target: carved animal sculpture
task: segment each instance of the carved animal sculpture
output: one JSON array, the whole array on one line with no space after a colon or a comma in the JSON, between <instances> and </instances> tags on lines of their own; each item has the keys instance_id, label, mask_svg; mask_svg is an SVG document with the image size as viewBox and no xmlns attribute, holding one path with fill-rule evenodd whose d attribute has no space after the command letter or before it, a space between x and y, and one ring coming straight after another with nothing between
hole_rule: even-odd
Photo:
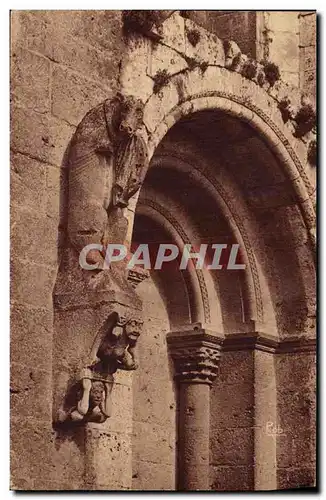
<instances>
[{"instance_id":1,"label":"carved animal sculpture","mask_svg":"<svg viewBox=\"0 0 326 500\"><path fill-rule=\"evenodd\" d=\"M138 99L118 93L113 99L108 99L89 112L84 118L78 127L71 144L69 160L69 200L68 231L69 241L78 253L87 245L93 243L101 244L107 242L110 238L109 216L116 207L126 207L130 198L140 188L147 170L148 161L146 144L142 136L143 116L144 104Z\"/></svg>"}]
</instances>

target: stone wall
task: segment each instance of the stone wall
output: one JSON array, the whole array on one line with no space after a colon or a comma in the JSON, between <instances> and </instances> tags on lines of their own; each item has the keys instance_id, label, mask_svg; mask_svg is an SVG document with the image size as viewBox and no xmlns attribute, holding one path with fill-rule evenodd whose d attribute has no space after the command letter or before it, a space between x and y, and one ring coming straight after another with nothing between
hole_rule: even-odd
<instances>
[{"instance_id":1,"label":"stone wall","mask_svg":"<svg viewBox=\"0 0 326 500\"><path fill-rule=\"evenodd\" d=\"M316 12L286 11L199 11L182 11L184 15L209 31L216 34L220 39L234 39L239 46L242 52L258 60L266 58L278 65L284 81L292 85L299 87L305 92L314 96L316 92Z\"/></svg>"},{"instance_id":2,"label":"stone wall","mask_svg":"<svg viewBox=\"0 0 326 500\"><path fill-rule=\"evenodd\" d=\"M133 468L132 490L175 490L176 436L176 398L173 379L173 371L168 358L166 335L170 329L168 313L161 295L162 291L151 277L138 286L137 291L142 299L145 313L144 318L144 330L139 341L139 350L140 368L134 373L133 388L133 444L132 448Z\"/></svg>"},{"instance_id":3,"label":"stone wall","mask_svg":"<svg viewBox=\"0 0 326 500\"><path fill-rule=\"evenodd\" d=\"M316 96L316 59L317 25L317 19L316 12L302 12L299 16L299 55L300 87L303 91Z\"/></svg>"},{"instance_id":4,"label":"stone wall","mask_svg":"<svg viewBox=\"0 0 326 500\"><path fill-rule=\"evenodd\" d=\"M257 13L254 11L203 11L197 10L195 11L184 11L184 15L209 31L216 34L219 38L227 40L232 39L236 41L242 52L256 59L256 17Z\"/></svg>"},{"instance_id":5,"label":"stone wall","mask_svg":"<svg viewBox=\"0 0 326 500\"><path fill-rule=\"evenodd\" d=\"M110 95L116 89L119 64L123 49L123 40L121 34L121 12L109 11L12 11L11 16L11 103L12 107L11 128L11 300L12 304L11 323L11 409L12 487L16 489L69 488L80 487L83 470L81 460L72 458L78 453L78 443L68 446L71 459L60 457L61 471L65 464L76 471L75 477L59 473L51 461L56 438L52 430L52 340L53 318L52 294L58 266L58 242L60 219L60 205L64 206L61 182L68 145L77 125L87 111Z\"/></svg>"},{"instance_id":6,"label":"stone wall","mask_svg":"<svg viewBox=\"0 0 326 500\"><path fill-rule=\"evenodd\" d=\"M211 390L210 440L211 446L210 471L211 475L210 480L211 489L217 491L245 491L254 489L254 431L254 382L253 351L248 351L223 353L220 362L220 372Z\"/></svg>"},{"instance_id":7,"label":"stone wall","mask_svg":"<svg viewBox=\"0 0 326 500\"><path fill-rule=\"evenodd\" d=\"M293 11L280 12L278 11L265 11L263 12L257 12L257 59L261 59L266 58L278 65L284 81L294 86L299 86L299 12Z\"/></svg>"}]
</instances>

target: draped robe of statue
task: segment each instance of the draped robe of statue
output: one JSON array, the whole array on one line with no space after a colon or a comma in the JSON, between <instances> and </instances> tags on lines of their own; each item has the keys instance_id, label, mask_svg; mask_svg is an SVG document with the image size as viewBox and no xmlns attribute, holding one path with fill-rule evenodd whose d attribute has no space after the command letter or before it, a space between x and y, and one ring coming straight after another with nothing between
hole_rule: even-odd
<instances>
[{"instance_id":1,"label":"draped robe of statue","mask_svg":"<svg viewBox=\"0 0 326 500\"><path fill-rule=\"evenodd\" d=\"M147 170L148 162L146 145L143 132L143 104L140 100L118 94L114 98L106 100L87 114L78 127L71 144L69 167L69 194L68 237L70 246L79 254L84 247L91 244L98 244L103 245L102 251L92 250L88 253L87 262L103 264L106 248L109 243L125 244L128 222L124 214L124 210L128 205L128 201L140 188Z\"/></svg>"}]
</instances>

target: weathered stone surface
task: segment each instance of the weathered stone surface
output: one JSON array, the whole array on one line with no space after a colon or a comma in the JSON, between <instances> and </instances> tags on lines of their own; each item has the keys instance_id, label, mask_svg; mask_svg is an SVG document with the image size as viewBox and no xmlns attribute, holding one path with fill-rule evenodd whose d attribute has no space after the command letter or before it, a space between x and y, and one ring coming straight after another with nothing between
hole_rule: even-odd
<instances>
[{"instance_id":1,"label":"weathered stone surface","mask_svg":"<svg viewBox=\"0 0 326 500\"><path fill-rule=\"evenodd\" d=\"M253 475L253 471L251 467L245 466L233 466L219 467L215 466L211 467L210 482L210 489L214 491L245 491L252 490L254 486Z\"/></svg>"},{"instance_id":2,"label":"weathered stone surface","mask_svg":"<svg viewBox=\"0 0 326 500\"><path fill-rule=\"evenodd\" d=\"M316 13L312 13L310 14L300 16L300 45L305 47L310 46L316 46Z\"/></svg>"},{"instance_id":3,"label":"weathered stone surface","mask_svg":"<svg viewBox=\"0 0 326 500\"><path fill-rule=\"evenodd\" d=\"M316 63L316 47L314 46L309 46L307 47L303 47L300 52L300 71L303 72L312 71L310 72L315 73Z\"/></svg>"},{"instance_id":4,"label":"weathered stone surface","mask_svg":"<svg viewBox=\"0 0 326 500\"><path fill-rule=\"evenodd\" d=\"M43 57L26 50L18 50L12 52L11 79L11 83L12 103L23 107L32 109L37 112L44 113L50 110L50 61ZM34 75L38 75L35 82Z\"/></svg>"},{"instance_id":5,"label":"weathered stone surface","mask_svg":"<svg viewBox=\"0 0 326 500\"><path fill-rule=\"evenodd\" d=\"M152 93L154 82L147 74L148 65L151 59L151 46L150 42L147 38L143 38L138 35L130 35L128 39L128 51L126 57L122 62L121 69L121 86L123 91L127 94L133 94L141 99L145 103Z\"/></svg>"},{"instance_id":6,"label":"weathered stone surface","mask_svg":"<svg viewBox=\"0 0 326 500\"><path fill-rule=\"evenodd\" d=\"M254 437L253 428L240 428L238 429L228 429L214 430L210 437L211 443L211 454L210 463L215 466L220 465L243 465L247 464L249 465L253 463Z\"/></svg>"},{"instance_id":7,"label":"weathered stone surface","mask_svg":"<svg viewBox=\"0 0 326 500\"><path fill-rule=\"evenodd\" d=\"M88 80L87 78L64 67L59 66L55 66L52 75L52 111L53 115L68 122L73 125L77 126L87 112L110 96L108 90L103 89L99 85Z\"/></svg>"},{"instance_id":8,"label":"weathered stone surface","mask_svg":"<svg viewBox=\"0 0 326 500\"><path fill-rule=\"evenodd\" d=\"M139 422L135 421L133 428L133 445L134 449L133 454L133 459L137 463L138 460L154 463L165 464L174 465L175 461L175 446L174 437L169 428L155 424L144 422ZM146 442L146 447L144 447L144 442Z\"/></svg>"},{"instance_id":9,"label":"weathered stone surface","mask_svg":"<svg viewBox=\"0 0 326 500\"><path fill-rule=\"evenodd\" d=\"M225 63L225 55L222 41L215 35L199 27L190 20L186 19L185 22L185 53L187 57L193 58L198 61L204 61L209 64L221 66L223 67ZM199 41L194 47L189 40L190 34L193 30L199 33Z\"/></svg>"},{"instance_id":10,"label":"weathered stone surface","mask_svg":"<svg viewBox=\"0 0 326 500\"><path fill-rule=\"evenodd\" d=\"M279 66L281 71L298 71L299 55L298 37L291 33L283 32L285 33L279 33L273 42L270 47L270 53L269 58Z\"/></svg>"},{"instance_id":11,"label":"weathered stone surface","mask_svg":"<svg viewBox=\"0 0 326 500\"><path fill-rule=\"evenodd\" d=\"M64 155L74 131L74 128L63 121L56 118L19 108L12 107L11 128L11 146L13 150L34 158L60 167L64 159Z\"/></svg>"},{"instance_id":12,"label":"weathered stone surface","mask_svg":"<svg viewBox=\"0 0 326 500\"><path fill-rule=\"evenodd\" d=\"M56 271L55 269L41 264L22 260L17 256L11 263L11 274L12 278L11 285L11 298L15 303L26 304L38 307L49 308L51 311L52 303L52 295Z\"/></svg>"},{"instance_id":13,"label":"weathered stone surface","mask_svg":"<svg viewBox=\"0 0 326 500\"><path fill-rule=\"evenodd\" d=\"M11 458L10 463L13 481L13 486L23 486L20 479L24 478L31 487L31 483L30 478L33 482L33 488L37 489L37 483L40 478L49 477L52 468L51 451L52 453L53 432L49 424L39 420L32 419L26 419L24 414L24 425L18 415L15 411L15 417L12 416L10 429L11 443ZM18 485L16 485L15 479L17 473L18 479Z\"/></svg>"},{"instance_id":14,"label":"weathered stone surface","mask_svg":"<svg viewBox=\"0 0 326 500\"><path fill-rule=\"evenodd\" d=\"M187 68L187 63L175 50L160 44L158 44L153 47L149 57L149 60L147 72L151 77L155 79L155 76L160 72L166 70L168 75L172 75L181 71Z\"/></svg>"},{"instance_id":15,"label":"weathered stone surface","mask_svg":"<svg viewBox=\"0 0 326 500\"><path fill-rule=\"evenodd\" d=\"M95 427L96 424L88 424L86 440L86 458L88 466L86 471L85 478L85 483L93 483L107 486L107 489L111 489L111 480L114 484L118 483L126 487L130 487L131 477L131 440L130 435L104 431L99 427ZM108 475L108 470L111 473Z\"/></svg>"},{"instance_id":16,"label":"weathered stone surface","mask_svg":"<svg viewBox=\"0 0 326 500\"><path fill-rule=\"evenodd\" d=\"M50 266L55 268L57 264L56 234L57 226L54 220L48 218L42 213L39 215L30 209L26 210L19 207L13 207L11 211L12 224L11 225L11 240L13 245L15 256L33 263L44 266Z\"/></svg>"},{"instance_id":17,"label":"weathered stone surface","mask_svg":"<svg viewBox=\"0 0 326 500\"><path fill-rule=\"evenodd\" d=\"M21 34L24 38L25 46L30 49L43 55L54 62L63 64L82 74L86 72L89 78L95 80L103 82L108 88L115 86L116 73L120 59L120 53L111 46L109 50L103 51L96 48L80 38L76 38L71 34L69 22L63 24L57 17L55 12L45 11L40 12L27 11L19 13L21 28Z\"/></svg>"},{"instance_id":18,"label":"weathered stone surface","mask_svg":"<svg viewBox=\"0 0 326 500\"><path fill-rule=\"evenodd\" d=\"M140 491L147 490L155 491L160 490L166 491L171 490L175 490L175 469L171 465L151 463L141 460L137 460L133 468L133 475L132 490Z\"/></svg>"},{"instance_id":19,"label":"weathered stone surface","mask_svg":"<svg viewBox=\"0 0 326 500\"><path fill-rule=\"evenodd\" d=\"M278 469L278 488L280 489L303 488L307 488L316 486L314 477L315 477L314 469L310 468L292 468L288 469Z\"/></svg>"},{"instance_id":20,"label":"weathered stone surface","mask_svg":"<svg viewBox=\"0 0 326 500\"><path fill-rule=\"evenodd\" d=\"M58 225L59 221L60 213L64 218L64 214L61 214L60 209L62 208L66 208L64 205L64 184L66 177L66 171L57 167L48 166L46 172L46 213L47 217L55 220Z\"/></svg>"},{"instance_id":21,"label":"weathered stone surface","mask_svg":"<svg viewBox=\"0 0 326 500\"><path fill-rule=\"evenodd\" d=\"M10 161L11 163L11 181L10 185L11 195L11 203L17 205L21 205L43 213L45 207L46 189L46 173L47 165L19 153L12 153Z\"/></svg>"},{"instance_id":22,"label":"weathered stone surface","mask_svg":"<svg viewBox=\"0 0 326 500\"><path fill-rule=\"evenodd\" d=\"M11 364L11 381L10 385L11 401L11 408L15 415L39 419L48 418L51 411L50 375L47 370L37 368L30 364L22 365L13 361ZM51 357L48 364L51 365Z\"/></svg>"},{"instance_id":23,"label":"weathered stone surface","mask_svg":"<svg viewBox=\"0 0 326 500\"><path fill-rule=\"evenodd\" d=\"M300 11L283 12L281 11L272 11L268 13L268 25L270 29L278 34L278 32L282 32L299 33L299 17Z\"/></svg>"},{"instance_id":24,"label":"weathered stone surface","mask_svg":"<svg viewBox=\"0 0 326 500\"><path fill-rule=\"evenodd\" d=\"M163 37L163 42L168 46L179 52L184 52L185 48L184 20L183 18L179 16L177 12L174 12L162 25L160 31Z\"/></svg>"},{"instance_id":25,"label":"weathered stone surface","mask_svg":"<svg viewBox=\"0 0 326 500\"><path fill-rule=\"evenodd\" d=\"M48 365L48 357L52 350L53 320L52 311L43 309L38 309L16 304L11 307L11 343L10 347L11 361L21 364L25 363L27 354L31 366L45 369Z\"/></svg>"}]
</instances>

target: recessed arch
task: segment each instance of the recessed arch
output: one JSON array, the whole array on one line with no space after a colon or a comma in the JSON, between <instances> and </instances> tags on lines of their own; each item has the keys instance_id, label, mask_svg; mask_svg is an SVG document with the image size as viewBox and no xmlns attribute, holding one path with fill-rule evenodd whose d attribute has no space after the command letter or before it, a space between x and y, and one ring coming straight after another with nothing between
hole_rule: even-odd
<instances>
[{"instance_id":1,"label":"recessed arch","mask_svg":"<svg viewBox=\"0 0 326 500\"><path fill-rule=\"evenodd\" d=\"M306 146L294 137L283 122L275 101L268 93L239 75L218 67L209 68L210 73L205 79L197 69L172 77L168 85L162 89L160 98L154 94L148 99L145 108L145 118L148 117L146 125L149 131L149 139L148 144L150 157L152 157L156 148L171 127L182 118L202 110L221 110L246 122L257 131L259 135L278 158L285 174L291 183L310 237L313 249L315 248L315 238L314 233L316 224L313 203L311 199L315 191L305 171L306 157ZM230 93L230 79L234 80L233 87L238 86L238 93ZM183 88L182 98L175 88ZM151 118L154 107L156 111ZM204 86L203 90L199 91Z\"/></svg>"}]
</instances>

